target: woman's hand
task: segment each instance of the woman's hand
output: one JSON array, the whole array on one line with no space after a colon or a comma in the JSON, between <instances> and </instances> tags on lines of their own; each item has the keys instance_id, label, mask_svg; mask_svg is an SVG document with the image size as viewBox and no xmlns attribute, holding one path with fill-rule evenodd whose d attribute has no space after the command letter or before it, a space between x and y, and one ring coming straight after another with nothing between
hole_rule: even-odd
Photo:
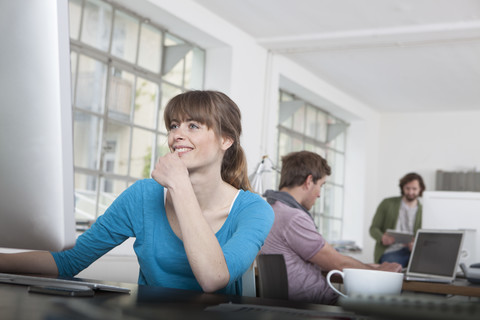
<instances>
[{"instance_id":1,"label":"woman's hand","mask_svg":"<svg viewBox=\"0 0 480 320\"><path fill-rule=\"evenodd\" d=\"M168 189L174 188L179 183L185 183L185 180L189 180L189 174L187 169L184 163L180 158L177 152L169 153L163 156L158 159L154 169L151 174L152 178L160 184Z\"/></svg>"}]
</instances>

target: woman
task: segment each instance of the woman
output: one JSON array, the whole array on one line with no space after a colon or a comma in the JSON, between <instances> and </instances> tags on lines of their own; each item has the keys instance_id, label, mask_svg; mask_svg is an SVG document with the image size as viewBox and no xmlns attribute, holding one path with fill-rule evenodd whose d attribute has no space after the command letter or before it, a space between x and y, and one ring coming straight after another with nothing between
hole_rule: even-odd
<instances>
[{"instance_id":1,"label":"woman","mask_svg":"<svg viewBox=\"0 0 480 320\"><path fill-rule=\"evenodd\" d=\"M134 249L140 266L139 284L151 285L232 294L241 294L241 276L251 265L262 245L273 223L273 212L270 206L258 195L248 191L250 187L247 175L245 156L239 142L241 131L241 117L239 109L233 101L222 93L213 91L190 91L174 97L166 106L164 120L169 131L168 142L171 153L160 157L152 173L152 179L139 180L121 194L91 228L79 237L74 248L63 252L33 252L5 255L0 256L0 272L41 273L73 277L104 254L130 237L135 237Z\"/></svg>"}]
</instances>

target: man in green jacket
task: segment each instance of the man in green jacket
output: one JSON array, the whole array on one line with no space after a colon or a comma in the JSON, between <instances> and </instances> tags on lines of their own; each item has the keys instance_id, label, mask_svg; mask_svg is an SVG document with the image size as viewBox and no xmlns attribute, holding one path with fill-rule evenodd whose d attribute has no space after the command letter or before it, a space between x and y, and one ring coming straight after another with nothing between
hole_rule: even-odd
<instances>
[{"instance_id":1,"label":"man in green jacket","mask_svg":"<svg viewBox=\"0 0 480 320\"><path fill-rule=\"evenodd\" d=\"M409 173L400 179L399 185L401 192L401 196L388 198L384 199L378 207L375 214L369 231L371 236L376 240L374 255L375 263L381 263L386 261L399 263L405 268L408 264L413 244L414 236L419 228L421 228L422 218L422 206L418 199L422 194L425 189L425 186L422 177L416 173ZM413 234L412 240L408 243L399 243L395 242L395 238L386 233L387 229L392 229L399 232Z\"/></svg>"}]
</instances>

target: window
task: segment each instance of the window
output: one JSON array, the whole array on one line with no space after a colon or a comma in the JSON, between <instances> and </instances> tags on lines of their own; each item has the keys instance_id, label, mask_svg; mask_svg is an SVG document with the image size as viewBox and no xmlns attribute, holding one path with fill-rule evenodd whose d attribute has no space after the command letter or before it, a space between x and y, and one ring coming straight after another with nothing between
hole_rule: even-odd
<instances>
[{"instance_id":1,"label":"window","mask_svg":"<svg viewBox=\"0 0 480 320\"><path fill-rule=\"evenodd\" d=\"M134 13L109 2L98 0L69 0L70 16L71 61L72 75L72 95L74 115L74 150L76 218L79 225L90 223L103 213L118 195L136 180L149 177L156 159L168 151L167 132L163 122L163 109L170 98L188 89L203 89L205 50L166 31Z\"/></svg>"},{"instance_id":2,"label":"window","mask_svg":"<svg viewBox=\"0 0 480 320\"><path fill-rule=\"evenodd\" d=\"M332 169L332 173L323 188L322 195L311 211L318 229L328 241L339 240L342 235L344 179L345 150L346 129L349 125L340 119L336 118L319 108L281 89L279 105L278 146L278 157L277 162L280 166L282 156L294 151L306 150L318 153L327 160Z\"/></svg>"}]
</instances>

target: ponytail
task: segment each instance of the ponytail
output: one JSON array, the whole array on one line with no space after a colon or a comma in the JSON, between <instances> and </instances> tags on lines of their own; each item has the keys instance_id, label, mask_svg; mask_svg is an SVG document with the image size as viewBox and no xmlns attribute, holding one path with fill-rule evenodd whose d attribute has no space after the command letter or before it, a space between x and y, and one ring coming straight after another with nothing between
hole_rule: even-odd
<instances>
[{"instance_id":1,"label":"ponytail","mask_svg":"<svg viewBox=\"0 0 480 320\"><path fill-rule=\"evenodd\" d=\"M221 168L221 175L223 180L238 189L242 189L247 191L252 191L252 189L248 178L246 157L243 149L236 140L229 149L225 152Z\"/></svg>"}]
</instances>

